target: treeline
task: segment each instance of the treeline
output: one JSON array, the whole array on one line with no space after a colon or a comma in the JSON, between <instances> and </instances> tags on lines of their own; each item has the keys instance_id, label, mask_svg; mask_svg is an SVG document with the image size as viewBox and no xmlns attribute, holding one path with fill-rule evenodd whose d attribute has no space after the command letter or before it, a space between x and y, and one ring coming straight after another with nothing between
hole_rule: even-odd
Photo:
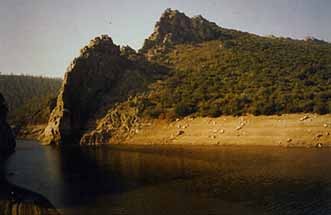
<instances>
[{"instance_id":1,"label":"treeline","mask_svg":"<svg viewBox=\"0 0 331 215\"><path fill-rule=\"evenodd\" d=\"M157 62L168 67L172 70L168 78L156 84L145 102L145 114L154 117L179 117L192 114L200 116L241 115L245 114L266 115L305 112L311 112L321 114L331 113L331 43L319 43L280 38L270 38L247 34L243 34L230 40L220 41L211 41L198 44L188 44L178 45L170 49L165 55L161 55L157 58Z\"/></svg>"},{"instance_id":2,"label":"treeline","mask_svg":"<svg viewBox=\"0 0 331 215\"><path fill-rule=\"evenodd\" d=\"M24 121L35 120L45 121L48 117L47 113L43 109L47 109L47 105L52 103L57 94L62 82L62 80L58 78L39 77L26 75L0 75L0 91L4 96L8 104L10 112L9 117L10 122L15 123L20 123ZM41 112L45 112L37 117L35 116L41 113Z\"/></svg>"}]
</instances>

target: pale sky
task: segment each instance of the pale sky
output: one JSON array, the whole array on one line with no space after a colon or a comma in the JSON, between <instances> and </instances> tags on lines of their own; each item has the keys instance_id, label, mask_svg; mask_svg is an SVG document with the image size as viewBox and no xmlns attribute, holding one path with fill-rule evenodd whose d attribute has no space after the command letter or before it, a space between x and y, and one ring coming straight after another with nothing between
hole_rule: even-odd
<instances>
[{"instance_id":1,"label":"pale sky","mask_svg":"<svg viewBox=\"0 0 331 215\"><path fill-rule=\"evenodd\" d=\"M73 58L79 54L80 48L87 44L89 40L101 34L109 34L118 45L129 45L136 49L141 48L144 40L153 30L155 23L166 8L178 9L190 16L199 14L223 27L236 29L263 35L273 34L279 36L291 37L301 39L306 36L313 36L323 40L331 41L331 0L325 0L141 0L137 1L121 0L0 0L0 73L7 73L40 75L62 77L67 66Z\"/></svg>"}]
</instances>

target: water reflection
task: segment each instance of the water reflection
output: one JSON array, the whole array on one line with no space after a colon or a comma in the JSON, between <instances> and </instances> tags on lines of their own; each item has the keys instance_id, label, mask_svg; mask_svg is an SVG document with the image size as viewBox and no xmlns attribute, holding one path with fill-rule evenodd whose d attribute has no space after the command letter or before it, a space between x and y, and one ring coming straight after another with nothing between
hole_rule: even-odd
<instances>
[{"instance_id":1,"label":"water reflection","mask_svg":"<svg viewBox=\"0 0 331 215\"><path fill-rule=\"evenodd\" d=\"M331 163L330 150L269 148L215 147L192 147L188 148L164 146L119 146L92 148L66 148L62 150L58 148L42 147L32 142L19 142L17 153L8 161L7 170L16 173L8 178L11 182L39 193L45 196L64 214L242 214L331 214Z\"/></svg>"}]
</instances>

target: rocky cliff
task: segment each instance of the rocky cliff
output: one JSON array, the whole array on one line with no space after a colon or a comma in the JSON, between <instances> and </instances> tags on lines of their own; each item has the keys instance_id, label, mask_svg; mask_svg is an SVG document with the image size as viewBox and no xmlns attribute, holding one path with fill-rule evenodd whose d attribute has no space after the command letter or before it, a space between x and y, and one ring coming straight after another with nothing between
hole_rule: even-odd
<instances>
[{"instance_id":1,"label":"rocky cliff","mask_svg":"<svg viewBox=\"0 0 331 215\"><path fill-rule=\"evenodd\" d=\"M102 117L107 111L111 107L116 103L127 99L129 96L145 89L150 81L156 78L158 73L153 66L144 61L143 57L138 54L131 47L123 47L121 51L119 46L115 45L109 36L105 35L94 39L86 46L81 51L81 55L73 61L65 75L63 84L57 99L57 104L51 114L48 125L43 134L43 139L45 143L64 144L78 143L82 135L96 126L95 124L98 117Z\"/></svg>"},{"instance_id":2,"label":"rocky cliff","mask_svg":"<svg viewBox=\"0 0 331 215\"><path fill-rule=\"evenodd\" d=\"M10 127L6 121L7 118L8 108L4 98L1 93L0 96L0 160L1 162L1 157L4 156L11 154L13 152L14 152L16 144L14 136L12 131Z\"/></svg>"}]
</instances>

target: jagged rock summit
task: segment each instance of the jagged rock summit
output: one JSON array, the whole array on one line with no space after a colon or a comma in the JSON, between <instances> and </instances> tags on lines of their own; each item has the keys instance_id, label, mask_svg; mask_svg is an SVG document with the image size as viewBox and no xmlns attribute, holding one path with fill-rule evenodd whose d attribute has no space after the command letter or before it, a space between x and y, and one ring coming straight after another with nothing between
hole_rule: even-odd
<instances>
[{"instance_id":1,"label":"jagged rock summit","mask_svg":"<svg viewBox=\"0 0 331 215\"><path fill-rule=\"evenodd\" d=\"M7 118L8 108L4 98L0 92L0 157L8 155L15 151L16 144L15 139L12 131L6 120Z\"/></svg>"},{"instance_id":2,"label":"jagged rock summit","mask_svg":"<svg viewBox=\"0 0 331 215\"><path fill-rule=\"evenodd\" d=\"M222 32L221 28L214 23L207 20L200 15L191 18L182 13L177 10L167 9L162 15L159 21L156 23L154 31L149 38L145 40L145 42L141 51L145 53L153 48L162 47L182 43L199 42L217 39L220 39L226 37Z\"/></svg>"}]
</instances>

